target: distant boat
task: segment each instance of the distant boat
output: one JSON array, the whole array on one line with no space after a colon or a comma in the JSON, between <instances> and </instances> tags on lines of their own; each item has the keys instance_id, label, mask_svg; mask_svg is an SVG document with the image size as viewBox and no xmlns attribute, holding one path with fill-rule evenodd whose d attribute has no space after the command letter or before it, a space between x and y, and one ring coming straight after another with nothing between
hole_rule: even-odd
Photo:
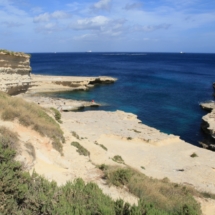
<instances>
[{"instance_id":1,"label":"distant boat","mask_svg":"<svg viewBox=\"0 0 215 215\"><path fill-rule=\"evenodd\" d=\"M180 53L183 54L182 50Z\"/></svg>"},{"instance_id":2,"label":"distant boat","mask_svg":"<svg viewBox=\"0 0 215 215\"><path fill-rule=\"evenodd\" d=\"M90 53L93 51L89 50L86 52Z\"/></svg>"}]
</instances>

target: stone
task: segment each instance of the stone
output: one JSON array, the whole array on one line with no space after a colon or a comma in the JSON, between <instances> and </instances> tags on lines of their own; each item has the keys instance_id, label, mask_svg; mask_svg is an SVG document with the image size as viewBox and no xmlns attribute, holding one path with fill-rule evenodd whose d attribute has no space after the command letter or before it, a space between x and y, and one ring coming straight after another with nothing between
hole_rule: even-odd
<instances>
[{"instance_id":1,"label":"stone","mask_svg":"<svg viewBox=\"0 0 215 215\"><path fill-rule=\"evenodd\" d=\"M31 74L30 59L30 55L28 55L23 53L13 52L4 51L0 50L0 81L1 79L0 86L0 91L2 91L12 95L27 91L31 84L31 79L30 72Z\"/></svg>"}]
</instances>

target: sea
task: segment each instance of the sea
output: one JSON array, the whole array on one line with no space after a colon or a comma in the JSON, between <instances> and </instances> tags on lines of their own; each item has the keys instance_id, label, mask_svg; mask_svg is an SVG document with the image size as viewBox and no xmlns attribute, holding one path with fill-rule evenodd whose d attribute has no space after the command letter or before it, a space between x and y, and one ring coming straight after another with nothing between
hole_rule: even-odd
<instances>
[{"instance_id":1,"label":"sea","mask_svg":"<svg viewBox=\"0 0 215 215\"><path fill-rule=\"evenodd\" d=\"M93 101L103 104L102 107L85 109L84 111L98 110L112 111L121 110L136 114L142 123L155 128L163 132L180 136L182 140L194 145L199 146L199 141L204 140L204 134L201 130L201 117L208 113L201 109L199 105L202 102L214 100L214 91L212 85L215 80L215 54L170 53L131 53L127 52L101 53L32 53L31 58L32 74L70 76L110 76L118 79L117 83L105 85L99 85L87 91L81 91L50 93L45 94L48 96L79 100Z\"/></svg>"}]
</instances>

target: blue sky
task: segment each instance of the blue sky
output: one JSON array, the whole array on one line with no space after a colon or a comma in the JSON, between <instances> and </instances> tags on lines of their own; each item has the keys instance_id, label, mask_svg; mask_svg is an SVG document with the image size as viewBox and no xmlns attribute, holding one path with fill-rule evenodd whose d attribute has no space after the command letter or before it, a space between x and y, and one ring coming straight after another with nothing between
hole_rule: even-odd
<instances>
[{"instance_id":1,"label":"blue sky","mask_svg":"<svg viewBox=\"0 0 215 215\"><path fill-rule=\"evenodd\" d=\"M202 52L215 53L215 0L86 0L82 1L62 0L0 0L0 48L17 51L32 52L84 52L88 50L97 51L126 51L149 52Z\"/></svg>"}]
</instances>

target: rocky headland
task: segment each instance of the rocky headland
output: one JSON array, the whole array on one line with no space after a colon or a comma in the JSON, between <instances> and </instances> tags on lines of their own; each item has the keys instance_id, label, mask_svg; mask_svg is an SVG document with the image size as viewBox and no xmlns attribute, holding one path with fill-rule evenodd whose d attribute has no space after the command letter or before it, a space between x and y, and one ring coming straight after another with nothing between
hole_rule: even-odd
<instances>
[{"instance_id":1,"label":"rocky headland","mask_svg":"<svg viewBox=\"0 0 215 215\"><path fill-rule=\"evenodd\" d=\"M87 90L93 87L97 84L109 84L113 83L118 80L115 78L103 76L97 77L88 77L68 76L53 76L35 75L31 75L32 81L32 86L29 90L28 92L30 93L49 92L70 91L79 90Z\"/></svg>"}]
</instances>

